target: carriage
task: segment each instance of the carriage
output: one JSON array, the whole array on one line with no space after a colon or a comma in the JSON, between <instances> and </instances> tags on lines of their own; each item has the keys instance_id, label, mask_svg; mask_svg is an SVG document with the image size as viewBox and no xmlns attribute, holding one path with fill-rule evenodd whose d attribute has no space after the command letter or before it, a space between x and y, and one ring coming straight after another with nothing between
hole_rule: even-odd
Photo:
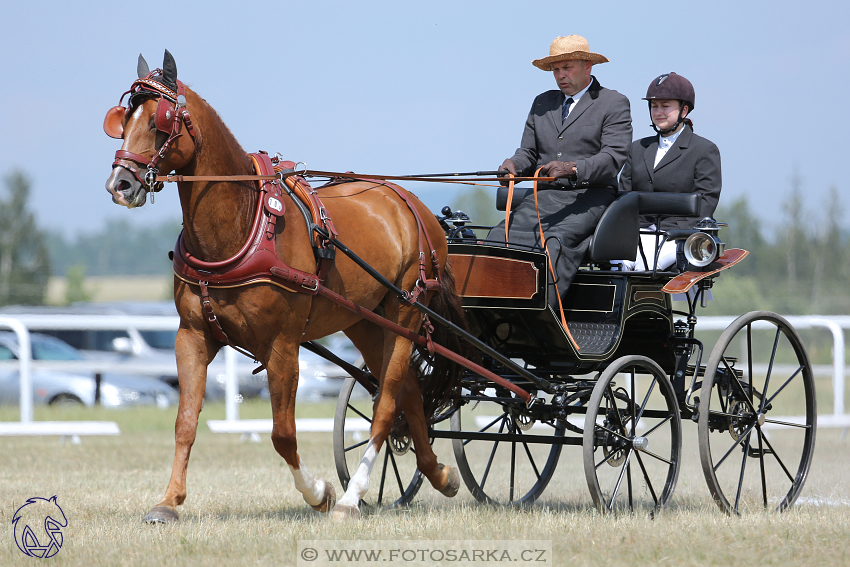
<instances>
[{"instance_id":1,"label":"carriage","mask_svg":"<svg viewBox=\"0 0 850 567\"><path fill-rule=\"evenodd\" d=\"M104 132L123 141L105 186L116 204L140 207L168 182L176 182L183 214L183 230L174 249L175 301L181 321L175 344L181 393L175 431L175 456L165 497L144 517L147 522L173 522L187 495L187 468L204 396L207 365L226 344L254 357L267 370L272 410L272 443L289 467L297 489L309 505L338 519L360 516L360 504L397 505L410 502L426 478L435 489L450 497L458 493L461 478L478 501L507 504L533 503L552 481L565 444L581 446L583 473L596 506L603 511L646 509L655 512L671 500L682 460L683 421L697 421L701 464L714 502L731 514L755 506L784 510L795 502L807 478L814 446L816 410L812 368L798 334L781 316L761 311L743 315L722 333L708 356L695 334L697 312L719 274L746 256L745 250L726 249L712 221L692 230L669 231L662 237L681 240L690 265L675 271L624 272L614 269L614 261L635 256L640 216L699 216L696 195L624 194L605 211L593 235L587 257L557 312L548 304L547 257L542 251L478 239L464 214L446 210L437 218L413 195L383 177L307 170L263 152L247 154L213 108L178 79L174 59L166 50L162 69L151 70L140 55L136 80L104 118ZM300 344L320 354L349 373L337 405L333 453L345 493L338 501L332 483L311 474L298 453L294 413ZM348 364L314 341L337 331L343 331L364 356L366 370ZM431 443L450 439L458 468L439 463ZM688 310L675 310L671 294L683 294ZM370 476L377 463L381 477L370 491ZM309 185L310 178L330 178L320 189ZM501 196L504 207L519 193Z\"/></svg>"},{"instance_id":2,"label":"carriage","mask_svg":"<svg viewBox=\"0 0 850 567\"><path fill-rule=\"evenodd\" d=\"M429 431L430 439L449 439L464 483L475 498L483 503L515 505L534 503L553 479L564 445L580 446L584 476L595 506L601 511L645 509L654 512L670 502L682 462L683 421L697 423L700 459L706 482L716 504L729 514L756 506L784 510L794 503L806 481L815 442L816 410L812 368L799 335L783 317L769 312L750 312L736 319L720 336L709 354L695 335L698 306L704 306L716 277L746 256L746 251L726 248L718 236L719 226L708 219L699 229L677 231L667 237L683 240L691 271L621 271L614 261L636 255L639 216L698 215L698 195L625 193L606 210L591 240L585 261L563 300L566 325L547 301L546 255L541 251L476 238L469 217L444 207L441 219L448 238L450 255L471 333L496 352L483 353L484 366L531 393L530 405L510 391L467 371L458 402L437 418ZM334 453L338 475L344 487L363 444L357 432L370 422L364 410L362 390L375 394L376 382L369 376L347 377L338 400L334 431ZM373 506L396 506L412 502L423 480L408 453L411 439L394 431L387 442L378 490L368 498ZM499 189L496 208L505 211L506 190ZM419 370L427 373L428 363L418 359Z\"/></svg>"}]
</instances>

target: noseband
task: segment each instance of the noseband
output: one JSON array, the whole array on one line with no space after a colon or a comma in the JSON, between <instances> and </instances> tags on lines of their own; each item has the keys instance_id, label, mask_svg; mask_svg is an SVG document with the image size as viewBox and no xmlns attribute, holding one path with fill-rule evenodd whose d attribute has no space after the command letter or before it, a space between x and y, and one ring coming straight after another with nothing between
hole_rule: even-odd
<instances>
[{"instance_id":1,"label":"noseband","mask_svg":"<svg viewBox=\"0 0 850 567\"><path fill-rule=\"evenodd\" d=\"M186 104L185 85L177 79L177 92L152 78L162 71L156 70L135 81L129 90L122 95L118 106L111 108L104 121L104 131L111 137L120 139L124 137L123 120L132 107L131 102L134 96L148 96L158 100L154 119L156 129L168 135L167 139L151 159L122 149L116 152L113 167L119 166L131 172L138 181L150 192L159 192L164 184L155 180L159 173L158 164L164 157L174 140L182 135L181 130L184 124L187 132L194 139L195 133ZM129 94L128 107L120 106L124 98ZM143 174L135 165L143 165L146 170Z\"/></svg>"}]
</instances>

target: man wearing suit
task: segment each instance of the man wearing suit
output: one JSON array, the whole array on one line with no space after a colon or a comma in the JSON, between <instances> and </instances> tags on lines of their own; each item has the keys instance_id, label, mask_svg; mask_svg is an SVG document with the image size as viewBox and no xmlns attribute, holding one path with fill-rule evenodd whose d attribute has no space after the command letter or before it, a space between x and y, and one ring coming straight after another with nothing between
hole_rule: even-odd
<instances>
[{"instance_id":1,"label":"man wearing suit","mask_svg":"<svg viewBox=\"0 0 850 567\"><path fill-rule=\"evenodd\" d=\"M529 195L511 214L507 235L504 221L490 231L488 240L541 247L541 227L557 276L557 294L550 280L549 303L557 309L559 295L563 294L571 282L587 250L588 242L603 212L615 198L618 185L617 176L626 159L632 139L632 131L629 100L618 92L604 88L591 73L592 65L608 62L606 57L590 51L587 39L577 35L556 38L551 44L549 56L532 62L536 67L553 73L559 89L545 92L536 97L527 118L520 147L500 168L514 175L529 176L541 167L540 175L557 178L553 183L539 185L537 210L533 195Z\"/></svg>"},{"instance_id":2,"label":"man wearing suit","mask_svg":"<svg viewBox=\"0 0 850 567\"><path fill-rule=\"evenodd\" d=\"M694 133L693 124L688 117L694 108L695 91L689 80L675 73L666 73L652 80L644 100L648 101L651 120L657 135L641 139L634 142L620 178L620 191L640 191L686 193L698 193L700 197L700 211L697 217L667 217L660 220L661 231L683 228L694 228L703 217L714 215L722 187L720 152L714 143ZM664 243L659 255L658 268L665 269L675 261L675 242ZM641 239L644 252L651 267L650 258L654 257L655 236L642 235ZM639 254L636 262L623 262L625 269L645 269ZM643 218L641 227L650 227L651 219Z\"/></svg>"}]
</instances>

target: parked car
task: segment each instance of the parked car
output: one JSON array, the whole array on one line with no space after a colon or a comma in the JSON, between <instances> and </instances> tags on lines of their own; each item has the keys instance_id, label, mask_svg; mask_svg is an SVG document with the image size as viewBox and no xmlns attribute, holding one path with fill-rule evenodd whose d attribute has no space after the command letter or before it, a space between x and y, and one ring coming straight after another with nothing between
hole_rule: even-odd
<instances>
[{"instance_id":1,"label":"parked car","mask_svg":"<svg viewBox=\"0 0 850 567\"><path fill-rule=\"evenodd\" d=\"M176 325L173 330L145 330L126 325L113 329L91 329L82 324L77 328L37 328L38 332L56 337L76 348L88 359L126 362L134 366L148 364L154 367L173 366L175 362L174 344L177 332ZM19 318L27 326L27 318L31 316L58 315L93 316L178 316L173 302L114 302L110 303L80 303L65 307L25 306L8 306L0 309L0 314ZM248 398L258 396L267 385L265 373L252 374L257 365L248 357L237 353L237 376L239 380L239 395ZM225 397L224 353L222 349L215 358L208 373L205 398L209 400L219 400ZM179 388L176 372L156 376L173 388Z\"/></svg>"},{"instance_id":2,"label":"parked car","mask_svg":"<svg viewBox=\"0 0 850 567\"><path fill-rule=\"evenodd\" d=\"M100 384L100 404L107 407L124 407L140 405L156 405L164 409L178 402L178 394L174 389L159 380L151 377L103 373ZM95 406L96 381L93 373L75 372L33 367L31 371L34 404L74 404ZM19 360L20 347L16 333L0 330L0 361L10 361L0 366L0 403L17 404L20 399L20 374L16 365L10 362ZM54 337L37 333L30 333L32 361L77 361L86 360L75 348Z\"/></svg>"}]
</instances>

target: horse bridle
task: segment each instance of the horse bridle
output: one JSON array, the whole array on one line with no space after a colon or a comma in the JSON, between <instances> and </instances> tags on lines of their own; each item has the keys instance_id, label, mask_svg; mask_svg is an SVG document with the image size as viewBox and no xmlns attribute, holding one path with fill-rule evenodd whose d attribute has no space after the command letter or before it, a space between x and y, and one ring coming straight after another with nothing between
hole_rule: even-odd
<instances>
[{"instance_id":1,"label":"horse bridle","mask_svg":"<svg viewBox=\"0 0 850 567\"><path fill-rule=\"evenodd\" d=\"M167 139L151 158L121 149L116 152L113 167L121 167L127 170L150 192L159 192L164 184L156 179L159 174L158 165L165 155L173 142L182 135L183 124L190 136L195 140L195 133L186 103L184 84L177 79L177 92L153 78L162 74L162 70L156 69L143 78L136 80L128 91L122 95L118 105L109 110L104 120L104 132L114 139L124 139L123 124L124 118L134 106L132 100L134 96L147 96L158 99L154 122L156 129L168 135ZM130 94L127 107L121 106L124 97ZM140 165L146 168L144 174L134 166Z\"/></svg>"}]
</instances>

